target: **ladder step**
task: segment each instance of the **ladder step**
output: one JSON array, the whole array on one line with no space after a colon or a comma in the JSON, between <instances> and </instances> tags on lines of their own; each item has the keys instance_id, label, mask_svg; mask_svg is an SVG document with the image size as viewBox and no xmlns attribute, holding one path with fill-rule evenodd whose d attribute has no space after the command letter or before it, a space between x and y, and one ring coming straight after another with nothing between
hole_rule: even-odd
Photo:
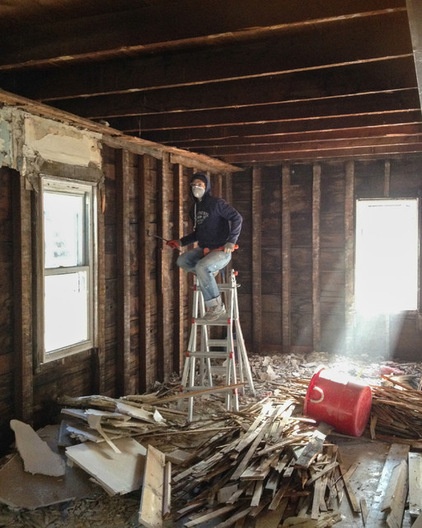
<instances>
[{"instance_id":1,"label":"ladder step","mask_svg":"<svg viewBox=\"0 0 422 528\"><path fill-rule=\"evenodd\" d=\"M203 318L196 318L194 322L198 325L219 326L229 326L233 320L225 318L222 315L221 318L211 321L209 321Z\"/></svg>"},{"instance_id":2,"label":"ladder step","mask_svg":"<svg viewBox=\"0 0 422 528\"><path fill-rule=\"evenodd\" d=\"M227 338L225 339L208 339L208 346L211 347L223 347L227 348L228 343L228 339Z\"/></svg>"},{"instance_id":3,"label":"ladder step","mask_svg":"<svg viewBox=\"0 0 422 528\"><path fill-rule=\"evenodd\" d=\"M233 285L229 283L217 283L218 288L222 291L225 291L234 290L238 287L237 285Z\"/></svg>"},{"instance_id":4,"label":"ladder step","mask_svg":"<svg viewBox=\"0 0 422 528\"><path fill-rule=\"evenodd\" d=\"M227 359L227 352L212 351L198 352L194 351L196 352L189 352L188 356L187 357L199 358L214 359Z\"/></svg>"}]
</instances>

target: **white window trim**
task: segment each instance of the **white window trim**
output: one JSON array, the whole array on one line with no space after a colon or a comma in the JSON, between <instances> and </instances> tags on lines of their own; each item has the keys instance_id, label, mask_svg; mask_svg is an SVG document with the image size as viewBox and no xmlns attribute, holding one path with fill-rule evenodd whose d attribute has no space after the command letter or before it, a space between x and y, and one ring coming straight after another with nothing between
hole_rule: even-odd
<instances>
[{"instance_id":1,"label":"white window trim","mask_svg":"<svg viewBox=\"0 0 422 528\"><path fill-rule=\"evenodd\" d=\"M37 223L37 242L36 246L37 256L37 300L36 304L37 350L38 364L48 363L68 356L87 351L95 347L97 343L98 313L98 282L97 203L96 182L60 178L41 174L37 207L38 214ZM44 209L43 198L45 189L59 192L84 191L90 194L89 214L90 235L87 242L88 265L66 268L66 274L79 270L89 270L89 274L88 339L78 343L51 351L46 353L44 339L44 283L45 277L63 273L63 269L45 269L44 238Z\"/></svg>"}]
</instances>

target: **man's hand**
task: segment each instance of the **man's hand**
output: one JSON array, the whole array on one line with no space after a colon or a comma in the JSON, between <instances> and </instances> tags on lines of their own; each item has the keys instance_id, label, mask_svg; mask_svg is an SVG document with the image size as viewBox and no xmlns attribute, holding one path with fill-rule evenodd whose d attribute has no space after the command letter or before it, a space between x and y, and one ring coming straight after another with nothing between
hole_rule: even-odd
<instances>
[{"instance_id":1,"label":"man's hand","mask_svg":"<svg viewBox=\"0 0 422 528\"><path fill-rule=\"evenodd\" d=\"M180 250L180 241L178 240L170 240L166 242L166 245L175 250Z\"/></svg>"},{"instance_id":2,"label":"man's hand","mask_svg":"<svg viewBox=\"0 0 422 528\"><path fill-rule=\"evenodd\" d=\"M233 243L227 242L224 246L223 251L226 253L232 253L235 249L235 244Z\"/></svg>"}]
</instances>

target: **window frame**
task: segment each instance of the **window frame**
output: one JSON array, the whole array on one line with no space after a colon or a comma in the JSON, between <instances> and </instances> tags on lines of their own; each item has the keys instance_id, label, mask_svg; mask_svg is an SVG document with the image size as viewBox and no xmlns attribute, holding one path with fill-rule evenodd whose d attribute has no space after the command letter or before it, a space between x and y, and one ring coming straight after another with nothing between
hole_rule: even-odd
<instances>
[{"instance_id":1,"label":"window frame","mask_svg":"<svg viewBox=\"0 0 422 528\"><path fill-rule=\"evenodd\" d=\"M360 198L356 198L355 203L356 212L355 217L355 228L354 247L355 257L354 282L355 300L354 298L355 311L358 311L356 304L356 289L357 279L356 275L357 271L357 248L358 226L358 203L372 203L374 204L384 202L415 202L416 206L415 209L417 217L416 220L416 226L418 239L417 246L416 279L416 290L415 294L416 302L416 306L414 309L410 308L399 310L402 313L421 313L421 266L422 262L421 257L421 248L420 239L422 231L422 227L421 223L422 219L421 208L421 199L417 196L396 196L398 197ZM387 310L387 311L381 313L396 313L396 311L391 312Z\"/></svg>"},{"instance_id":2,"label":"window frame","mask_svg":"<svg viewBox=\"0 0 422 528\"><path fill-rule=\"evenodd\" d=\"M39 185L39 192L37 197L36 240L36 263L37 268L36 279L36 331L37 335L36 346L37 365L41 365L79 353L88 351L95 347L97 343L98 313L98 247L97 238L98 234L97 213L97 182L75 179L62 178L45 174L40 174ZM45 350L45 281L47 276L67 275L79 271L88 271L88 305L87 310L88 322L87 326L88 334L87 339L49 351ZM84 229L88 226L88 233L84 236L85 254L86 261L80 265L67 267L45 268L45 254L44 193L49 191L70 194L79 194L86 197L85 208Z\"/></svg>"}]
</instances>

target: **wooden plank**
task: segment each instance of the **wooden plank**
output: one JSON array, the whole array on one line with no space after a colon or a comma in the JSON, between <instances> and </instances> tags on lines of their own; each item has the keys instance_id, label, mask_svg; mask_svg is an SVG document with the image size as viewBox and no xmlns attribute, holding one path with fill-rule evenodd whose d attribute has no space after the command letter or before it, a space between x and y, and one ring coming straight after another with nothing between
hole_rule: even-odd
<instances>
[{"instance_id":1,"label":"wooden plank","mask_svg":"<svg viewBox=\"0 0 422 528\"><path fill-rule=\"evenodd\" d=\"M320 221L321 199L321 165L318 163L313 165L312 201L312 308L313 350L320 350L321 330L321 306L320 283Z\"/></svg>"},{"instance_id":2,"label":"wooden plank","mask_svg":"<svg viewBox=\"0 0 422 528\"><path fill-rule=\"evenodd\" d=\"M160 451L153 446L149 445L147 450L144 475L141 498L141 503L139 513L139 523L147 528L161 528L163 525L163 507L164 485L165 454Z\"/></svg>"},{"instance_id":3,"label":"wooden plank","mask_svg":"<svg viewBox=\"0 0 422 528\"><path fill-rule=\"evenodd\" d=\"M119 396L134 392L130 390L131 385L130 358L130 251L129 208L130 197L129 190L130 156L127 151L116 151L116 184L117 194L116 198L117 250L117 277L118 281L117 296L117 302L118 306L116 311L117 323L117 355L116 389Z\"/></svg>"},{"instance_id":4,"label":"wooden plank","mask_svg":"<svg viewBox=\"0 0 422 528\"><path fill-rule=\"evenodd\" d=\"M409 468L409 513L412 518L418 517L422 512L422 454L420 453L411 452L408 456Z\"/></svg>"},{"instance_id":5,"label":"wooden plank","mask_svg":"<svg viewBox=\"0 0 422 528\"><path fill-rule=\"evenodd\" d=\"M373 528L385 528L386 514L381 511L381 505L389 487L393 468L398 465L402 460L407 458L409 451L409 445L392 444L388 453L379 482L376 493L374 496L372 504L367 517L367 526Z\"/></svg>"},{"instance_id":6,"label":"wooden plank","mask_svg":"<svg viewBox=\"0 0 422 528\"><path fill-rule=\"evenodd\" d=\"M351 487L347 473L342 465L340 463L340 470L343 477L344 486L351 505L354 513L360 513L361 509L359 501L358 501L352 488Z\"/></svg>"},{"instance_id":7,"label":"wooden plank","mask_svg":"<svg viewBox=\"0 0 422 528\"><path fill-rule=\"evenodd\" d=\"M187 275L178 268L174 262L176 276L174 281L175 285L173 345L173 363L175 372L181 372L185 349L186 349L187 337L184 308L187 304L188 300ZM175 239L181 236L184 231L184 213L183 206L185 198L184 191L187 186L183 184L187 179L184 175L183 166L179 164L175 166L173 182L174 193L174 230L171 238ZM171 258L175 261L179 255L176 251Z\"/></svg>"},{"instance_id":8,"label":"wooden plank","mask_svg":"<svg viewBox=\"0 0 422 528\"><path fill-rule=\"evenodd\" d=\"M407 9L413 50L416 72L419 95L422 106L422 3L418 0L406 0Z\"/></svg>"},{"instance_id":9,"label":"wooden plank","mask_svg":"<svg viewBox=\"0 0 422 528\"><path fill-rule=\"evenodd\" d=\"M151 380L148 379L148 370L146 366L148 363L148 354L153 353L151 326L151 305L153 282L150 278L150 268L156 264L151 262L149 257L153 252L153 239L146 234L150 226L148 224L151 213L151 186L150 182L151 176L151 158L144 156L138 156L138 188L139 198L138 221L139 225L138 242L138 259L139 257L138 282L139 312L139 366L138 371L140 392L145 392Z\"/></svg>"},{"instance_id":10,"label":"wooden plank","mask_svg":"<svg viewBox=\"0 0 422 528\"><path fill-rule=\"evenodd\" d=\"M289 352L291 345L291 323L290 319L291 309L291 263L291 232L290 209L290 169L289 165L283 165L282 170L282 231L281 235L282 255L282 282L283 286L282 291L282 341L283 351Z\"/></svg>"},{"instance_id":11,"label":"wooden plank","mask_svg":"<svg viewBox=\"0 0 422 528\"><path fill-rule=\"evenodd\" d=\"M252 341L253 349L258 355L260 352L260 347L262 343L262 284L261 280L262 272L262 245L261 241L262 219L262 169L253 166L252 175L252 238L251 242L252 260Z\"/></svg>"},{"instance_id":12,"label":"wooden plank","mask_svg":"<svg viewBox=\"0 0 422 528\"><path fill-rule=\"evenodd\" d=\"M156 370L155 375L158 379L163 379L166 371L166 358L167 352L165 344L166 331L168 328L168 309L166 309L166 302L167 294L164 290L168 285L168 260L170 256L170 251L166 251L166 257L164 254L161 242L156 238L156 258L157 288L155 292L157 300L157 330ZM168 165L168 156L163 153L164 159L158 163L157 186L157 215L156 219L157 223L157 235L163 237L168 228L168 215L167 211L168 205L166 198L167 194L166 185L167 187L166 177Z\"/></svg>"},{"instance_id":13,"label":"wooden plank","mask_svg":"<svg viewBox=\"0 0 422 528\"><path fill-rule=\"evenodd\" d=\"M353 333L354 323L354 281L355 259L355 238L354 234L355 224L355 181L354 162L350 161L345 164L346 171L345 178L345 198L344 221L344 230L345 250L344 254L345 274L345 297L344 301L345 317L345 326L346 330L345 341L346 351L351 352L354 348L354 337Z\"/></svg>"},{"instance_id":14,"label":"wooden plank","mask_svg":"<svg viewBox=\"0 0 422 528\"><path fill-rule=\"evenodd\" d=\"M296 461L295 466L304 468L308 468L312 463L317 455L322 452L323 446L326 436L327 432L324 432L324 425L326 430L328 426L322 423L318 427L313 433L309 441L304 448Z\"/></svg>"},{"instance_id":15,"label":"wooden plank","mask_svg":"<svg viewBox=\"0 0 422 528\"><path fill-rule=\"evenodd\" d=\"M284 498L280 503L277 508L278 509L270 510L264 512L256 519L255 528L277 528L280 522L287 507L288 503L288 498Z\"/></svg>"},{"instance_id":16,"label":"wooden plank","mask_svg":"<svg viewBox=\"0 0 422 528\"><path fill-rule=\"evenodd\" d=\"M162 509L163 517L165 518L171 514L171 472L172 466L170 461L167 461L165 465L164 472L163 495L163 505Z\"/></svg>"},{"instance_id":17,"label":"wooden plank","mask_svg":"<svg viewBox=\"0 0 422 528\"><path fill-rule=\"evenodd\" d=\"M381 505L381 509L388 512L386 521L389 528L401 528L406 502L408 491L408 469L406 460L402 460L394 469L391 480L392 482L389 491L394 488L394 494L389 502Z\"/></svg>"},{"instance_id":18,"label":"wooden plank","mask_svg":"<svg viewBox=\"0 0 422 528\"><path fill-rule=\"evenodd\" d=\"M13 268L14 320L13 327L15 359L14 392L14 413L15 417L24 421L32 421L34 401L33 394L33 301L32 278L31 268L28 264L32 262L32 248L31 237L32 227L31 204L31 192L25 189L25 182L24 177L13 174L12 181L13 225ZM42 255L42 248L37 245L36 250L38 255ZM39 303L36 304L37 314L41 313ZM38 276L41 281L42 274L38 268ZM37 205L37 215L42 214ZM38 324L38 332L43 331ZM43 240L38 235L37 240Z\"/></svg>"},{"instance_id":19,"label":"wooden plank","mask_svg":"<svg viewBox=\"0 0 422 528\"><path fill-rule=\"evenodd\" d=\"M416 519L412 525L412 528L422 528L422 514L420 514Z\"/></svg>"},{"instance_id":20,"label":"wooden plank","mask_svg":"<svg viewBox=\"0 0 422 528\"><path fill-rule=\"evenodd\" d=\"M230 505L232 506L225 506L197 517L197 518L187 522L183 524L185 528L191 528L195 526L202 525L202 524L217 518L230 512L237 508L237 506Z\"/></svg>"}]
</instances>

